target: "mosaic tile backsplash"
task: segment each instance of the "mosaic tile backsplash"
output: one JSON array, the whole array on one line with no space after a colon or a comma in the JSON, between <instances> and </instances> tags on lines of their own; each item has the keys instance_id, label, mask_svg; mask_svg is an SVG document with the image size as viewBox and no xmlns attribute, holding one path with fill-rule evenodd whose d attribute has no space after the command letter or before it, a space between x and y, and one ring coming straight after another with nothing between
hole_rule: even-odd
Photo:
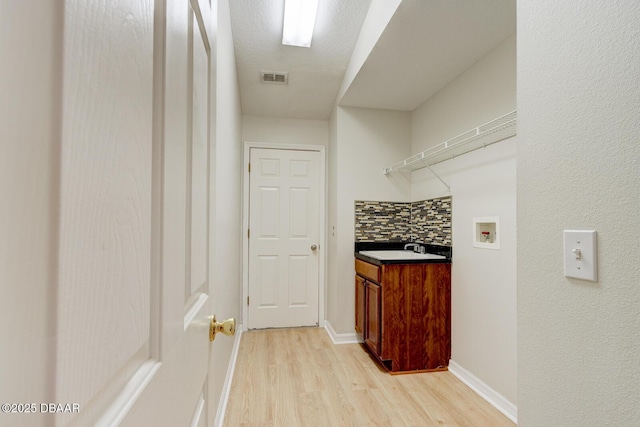
<instances>
[{"instance_id":1,"label":"mosaic tile backsplash","mask_svg":"<svg viewBox=\"0 0 640 427\"><path fill-rule=\"evenodd\" d=\"M452 219L452 197L432 199L412 203L411 226L411 241L447 246L451 246L452 242L451 217Z\"/></svg>"},{"instance_id":2,"label":"mosaic tile backsplash","mask_svg":"<svg viewBox=\"0 0 640 427\"><path fill-rule=\"evenodd\" d=\"M446 197L409 203L395 202L355 201L355 242L410 241L446 246L451 246L452 197Z\"/></svg>"},{"instance_id":3,"label":"mosaic tile backsplash","mask_svg":"<svg viewBox=\"0 0 640 427\"><path fill-rule=\"evenodd\" d=\"M355 201L355 241L408 241L411 234L411 203L382 202L364 201Z\"/></svg>"}]
</instances>

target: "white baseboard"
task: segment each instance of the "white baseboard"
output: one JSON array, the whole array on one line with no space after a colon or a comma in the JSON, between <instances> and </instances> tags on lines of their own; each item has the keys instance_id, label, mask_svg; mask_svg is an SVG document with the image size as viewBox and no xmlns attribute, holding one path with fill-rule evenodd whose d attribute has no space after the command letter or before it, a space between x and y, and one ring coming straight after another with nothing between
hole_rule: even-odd
<instances>
[{"instance_id":1,"label":"white baseboard","mask_svg":"<svg viewBox=\"0 0 640 427\"><path fill-rule=\"evenodd\" d=\"M503 396L494 390L474 375L452 360L450 360L448 370L455 376L468 386L475 392L515 423L517 424L517 406L510 402Z\"/></svg>"},{"instance_id":2,"label":"white baseboard","mask_svg":"<svg viewBox=\"0 0 640 427\"><path fill-rule=\"evenodd\" d=\"M334 344L352 344L361 342L358 337L358 336L355 332L351 333L343 333L339 334L335 332L328 320L325 320L324 327L328 334Z\"/></svg>"},{"instance_id":3,"label":"white baseboard","mask_svg":"<svg viewBox=\"0 0 640 427\"><path fill-rule=\"evenodd\" d=\"M243 327L241 324L240 327L236 328L236 332L235 340L230 359L229 366L218 405L218 408L214 422L214 427L222 427L225 415L235 369L241 337L243 331Z\"/></svg>"}]
</instances>

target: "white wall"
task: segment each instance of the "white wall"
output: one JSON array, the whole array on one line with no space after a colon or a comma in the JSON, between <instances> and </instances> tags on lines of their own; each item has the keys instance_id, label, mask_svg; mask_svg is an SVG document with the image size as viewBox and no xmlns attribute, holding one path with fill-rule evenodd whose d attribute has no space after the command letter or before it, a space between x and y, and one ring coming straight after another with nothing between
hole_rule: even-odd
<instances>
[{"instance_id":1,"label":"white wall","mask_svg":"<svg viewBox=\"0 0 640 427\"><path fill-rule=\"evenodd\" d=\"M311 120L299 119L277 118L242 115L242 137L244 141L272 143L293 144L317 145L328 146L328 120Z\"/></svg>"},{"instance_id":2,"label":"white wall","mask_svg":"<svg viewBox=\"0 0 640 427\"><path fill-rule=\"evenodd\" d=\"M380 36L390 21L402 0L372 0L366 16L358 39L355 46L345 73L342 84L337 97L338 103L344 95L356 76L377 42Z\"/></svg>"},{"instance_id":3,"label":"white wall","mask_svg":"<svg viewBox=\"0 0 640 427\"><path fill-rule=\"evenodd\" d=\"M638 261L638 247L640 199L640 83L640 2L628 0L604 2L519 0L518 5L518 229L518 338L519 422L520 426L640 426L640 265ZM582 281L563 277L563 229L593 229L598 231L598 283Z\"/></svg>"},{"instance_id":4,"label":"white wall","mask_svg":"<svg viewBox=\"0 0 640 427\"><path fill-rule=\"evenodd\" d=\"M336 107L331 119L332 134L329 159L330 190L329 199L335 204L330 208L329 229L329 244L332 249L329 258L329 282L327 288L329 306L327 318L336 333L353 333L354 329L355 304L354 277L354 204L355 200L409 201L410 191L410 180L402 176L389 177L384 175L382 171L385 166L408 157L410 152L411 138L410 113L394 111L343 107Z\"/></svg>"},{"instance_id":5,"label":"white wall","mask_svg":"<svg viewBox=\"0 0 640 427\"><path fill-rule=\"evenodd\" d=\"M493 119L516 109L516 39L514 34L496 47L414 111L412 121L412 152L417 153ZM413 187L414 199L424 198L424 194L430 193L429 188Z\"/></svg>"},{"instance_id":6,"label":"white wall","mask_svg":"<svg viewBox=\"0 0 640 427\"><path fill-rule=\"evenodd\" d=\"M242 115L242 137L243 141L275 144L312 145L328 147L330 139L330 122L326 120L299 119L266 117ZM324 213L321 217L321 221L325 221L325 230L328 226L326 220L328 211L332 205L329 199L329 186L330 178L325 170L326 180L325 184L326 190L325 199L327 203ZM327 301L327 291L325 282L325 318L327 309L332 309L333 304ZM325 262L325 279L328 275L335 274L328 268L330 262ZM325 253L325 259L332 256L332 251L328 249ZM331 168L330 160L325 162L327 168ZM332 153L328 148L328 156L331 157ZM320 318L320 323L325 320ZM328 246L331 241L327 240Z\"/></svg>"},{"instance_id":7,"label":"white wall","mask_svg":"<svg viewBox=\"0 0 640 427\"><path fill-rule=\"evenodd\" d=\"M64 13L61 0L39 4L35 15L33 6L27 2L2 2L0 17L0 64L0 90L3 100L0 104L0 127L2 134L0 145L0 277L0 336L2 340L0 355L0 402L54 402L54 357L49 358L45 364L41 355L53 355L55 351L58 225L54 219L58 213L61 145L62 69L62 42ZM26 414L0 413L0 425L50 426L51 414Z\"/></svg>"},{"instance_id":8,"label":"white wall","mask_svg":"<svg viewBox=\"0 0 640 427\"><path fill-rule=\"evenodd\" d=\"M338 153L338 134L337 123L338 107L333 107L329 121L329 136L328 159L327 163L328 171L327 175L328 185L328 195L327 199L328 203L327 246L328 246L326 280L325 295L326 306L325 315L326 319L337 319L338 313L338 289L336 284L338 276L337 264L338 256L337 220L338 208L338 175L337 171Z\"/></svg>"},{"instance_id":9,"label":"white wall","mask_svg":"<svg viewBox=\"0 0 640 427\"><path fill-rule=\"evenodd\" d=\"M242 233L241 229L242 217L242 151L240 99L232 37L229 10L229 0L218 0L217 38L216 115L215 123L216 141L215 152L212 159L215 173L213 185L215 201L211 211L212 237L212 267L214 308L219 320L231 317L241 320L242 265ZM227 372L234 341L233 339L216 339L215 345L211 346L213 359L209 394L212 401L217 402L220 396Z\"/></svg>"},{"instance_id":10,"label":"white wall","mask_svg":"<svg viewBox=\"0 0 640 427\"><path fill-rule=\"evenodd\" d=\"M516 268L516 137L437 165L432 168L451 186L453 247L452 284L452 360L514 405L517 399ZM493 50L412 113L412 153L416 153L516 109L516 41L514 35ZM501 245L500 250L474 248L472 244L473 233L472 219L481 216L496 216L500 217ZM413 173L412 201L448 195L446 187L426 169Z\"/></svg>"},{"instance_id":11,"label":"white wall","mask_svg":"<svg viewBox=\"0 0 640 427\"><path fill-rule=\"evenodd\" d=\"M335 107L329 121L261 117L242 115L242 137L243 141L291 144L307 144L328 146L327 176L328 186L327 260L326 273L326 318L337 333L352 333L354 326L353 250L354 238L354 200L376 200L409 201L410 181L405 177L385 177L382 173L383 167L408 156L410 151L410 113L367 109Z\"/></svg>"}]
</instances>

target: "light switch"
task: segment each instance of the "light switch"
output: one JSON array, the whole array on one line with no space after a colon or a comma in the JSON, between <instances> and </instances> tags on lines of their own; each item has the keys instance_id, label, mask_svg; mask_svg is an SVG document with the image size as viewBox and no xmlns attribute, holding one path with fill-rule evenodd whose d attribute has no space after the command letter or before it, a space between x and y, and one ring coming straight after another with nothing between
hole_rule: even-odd
<instances>
[{"instance_id":1,"label":"light switch","mask_svg":"<svg viewBox=\"0 0 640 427\"><path fill-rule=\"evenodd\" d=\"M597 282L597 256L596 231L592 230L564 230L564 275L568 277Z\"/></svg>"}]
</instances>

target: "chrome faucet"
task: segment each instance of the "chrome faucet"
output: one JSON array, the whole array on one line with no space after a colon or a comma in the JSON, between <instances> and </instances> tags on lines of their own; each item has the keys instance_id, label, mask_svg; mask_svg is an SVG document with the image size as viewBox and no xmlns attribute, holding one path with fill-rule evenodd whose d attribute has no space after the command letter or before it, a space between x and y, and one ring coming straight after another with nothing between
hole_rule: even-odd
<instances>
[{"instance_id":1,"label":"chrome faucet","mask_svg":"<svg viewBox=\"0 0 640 427\"><path fill-rule=\"evenodd\" d=\"M414 252L418 252L418 251L420 247L421 246L416 243L409 243L404 245L404 250L407 250L412 247Z\"/></svg>"},{"instance_id":2,"label":"chrome faucet","mask_svg":"<svg viewBox=\"0 0 640 427\"><path fill-rule=\"evenodd\" d=\"M404 245L404 250L406 250L409 248L413 248L413 251L417 253L423 254L427 252L426 251L425 247L419 244L415 243L409 243Z\"/></svg>"}]
</instances>

